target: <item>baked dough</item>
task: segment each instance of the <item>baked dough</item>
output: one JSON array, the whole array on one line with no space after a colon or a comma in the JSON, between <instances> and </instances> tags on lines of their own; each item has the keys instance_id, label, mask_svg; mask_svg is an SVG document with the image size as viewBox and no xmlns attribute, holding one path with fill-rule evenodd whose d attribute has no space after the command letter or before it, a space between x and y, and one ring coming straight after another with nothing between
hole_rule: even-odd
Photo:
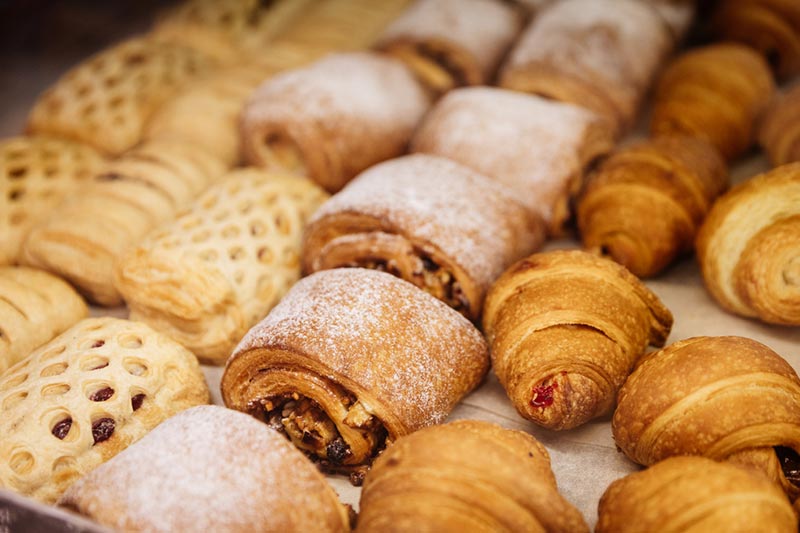
<instances>
[{"instance_id":1,"label":"baked dough","mask_svg":"<svg viewBox=\"0 0 800 533\"><path fill-rule=\"evenodd\" d=\"M52 504L73 481L121 451L168 417L188 407L208 402L209 393L197 360L192 354L173 341L142 324L113 318L98 318L83 320L34 352L28 358L9 369L0 380L0 458L0 486Z\"/></svg>"},{"instance_id":2,"label":"baked dough","mask_svg":"<svg viewBox=\"0 0 800 533\"><path fill-rule=\"evenodd\" d=\"M767 153L773 166L778 166L793 162L800 162L800 84L784 92L774 100L765 114L761 123L759 138L760 143Z\"/></svg>"}]
</instances>

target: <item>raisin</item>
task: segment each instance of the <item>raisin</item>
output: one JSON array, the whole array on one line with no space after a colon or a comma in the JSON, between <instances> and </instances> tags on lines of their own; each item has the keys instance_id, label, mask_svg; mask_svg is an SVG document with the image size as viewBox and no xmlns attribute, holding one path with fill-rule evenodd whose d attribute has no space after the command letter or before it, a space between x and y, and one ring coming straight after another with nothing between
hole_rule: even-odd
<instances>
[{"instance_id":1,"label":"raisin","mask_svg":"<svg viewBox=\"0 0 800 533\"><path fill-rule=\"evenodd\" d=\"M115 390L109 387L106 387L100 390L93 392L89 398L91 401L98 402L106 401L113 396Z\"/></svg>"},{"instance_id":2,"label":"raisin","mask_svg":"<svg viewBox=\"0 0 800 533\"><path fill-rule=\"evenodd\" d=\"M328 444L326 448L326 455L329 460L335 464L341 464L351 453L349 448L342 438L339 437Z\"/></svg>"},{"instance_id":3,"label":"raisin","mask_svg":"<svg viewBox=\"0 0 800 533\"><path fill-rule=\"evenodd\" d=\"M137 410L141 407L146 396L145 394L141 393L136 395L131 398L131 403L133 411Z\"/></svg>"},{"instance_id":4,"label":"raisin","mask_svg":"<svg viewBox=\"0 0 800 533\"><path fill-rule=\"evenodd\" d=\"M54 426L52 430L52 434L59 439L63 440L69 432L71 428L72 422L72 418L70 417L60 421Z\"/></svg>"},{"instance_id":5,"label":"raisin","mask_svg":"<svg viewBox=\"0 0 800 533\"><path fill-rule=\"evenodd\" d=\"M105 343L105 341L103 340L97 340L92 344L91 348L95 348L102 347Z\"/></svg>"},{"instance_id":6,"label":"raisin","mask_svg":"<svg viewBox=\"0 0 800 533\"><path fill-rule=\"evenodd\" d=\"M92 426L92 433L95 444L103 442L109 439L112 435L115 429L115 421L110 418L102 418L94 422Z\"/></svg>"}]
</instances>

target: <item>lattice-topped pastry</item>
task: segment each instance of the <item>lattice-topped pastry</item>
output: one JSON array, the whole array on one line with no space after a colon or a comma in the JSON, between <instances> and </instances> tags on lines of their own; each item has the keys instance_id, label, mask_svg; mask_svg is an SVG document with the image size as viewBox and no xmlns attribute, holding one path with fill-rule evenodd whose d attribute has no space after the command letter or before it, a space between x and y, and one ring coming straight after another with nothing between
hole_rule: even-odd
<instances>
[{"instance_id":1,"label":"lattice-topped pastry","mask_svg":"<svg viewBox=\"0 0 800 533\"><path fill-rule=\"evenodd\" d=\"M72 482L140 438L166 418L186 408L208 402L209 393L196 358L182 346L142 324L113 318L96 318L80 322L7 371L0 380L0 472L0 486L46 502L54 502Z\"/></svg>"},{"instance_id":2,"label":"lattice-topped pastry","mask_svg":"<svg viewBox=\"0 0 800 533\"><path fill-rule=\"evenodd\" d=\"M117 263L115 283L131 310L131 318L145 322L176 339L204 360L217 364L224 363L234 346L249 329L268 312L277 301L300 276L300 257L302 235L307 219L327 197L326 193L311 181L300 177L269 173L255 169L232 171L223 181L200 197L192 209L168 226L158 230L143 243L126 253Z\"/></svg>"},{"instance_id":3,"label":"lattice-topped pastry","mask_svg":"<svg viewBox=\"0 0 800 533\"><path fill-rule=\"evenodd\" d=\"M212 63L207 57L193 49L143 38L134 38L94 55L68 72L40 96L29 117L28 132L46 133L83 141L109 154L117 155L135 145L140 140L147 121L154 110L181 84L208 71Z\"/></svg>"}]
</instances>

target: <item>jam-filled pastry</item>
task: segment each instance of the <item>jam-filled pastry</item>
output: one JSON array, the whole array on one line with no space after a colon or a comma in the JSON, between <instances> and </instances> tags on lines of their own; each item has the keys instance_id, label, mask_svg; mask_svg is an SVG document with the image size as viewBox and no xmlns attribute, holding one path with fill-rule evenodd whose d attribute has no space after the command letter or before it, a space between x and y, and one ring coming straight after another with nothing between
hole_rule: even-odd
<instances>
[{"instance_id":1,"label":"jam-filled pastry","mask_svg":"<svg viewBox=\"0 0 800 533\"><path fill-rule=\"evenodd\" d=\"M49 134L85 142L110 155L117 155L131 148L140 141L147 121L154 111L182 84L209 71L214 64L210 59L193 49L145 38L133 38L97 54L74 67L39 97L30 114L27 127L29 133Z\"/></svg>"},{"instance_id":2,"label":"jam-filled pastry","mask_svg":"<svg viewBox=\"0 0 800 533\"><path fill-rule=\"evenodd\" d=\"M500 62L521 28L522 20L520 13L511 5L498 0L418 0L392 23L377 40L376 48L406 63L429 90L438 95L455 88L470 85L485 85L491 81Z\"/></svg>"},{"instance_id":3,"label":"jam-filled pastry","mask_svg":"<svg viewBox=\"0 0 800 533\"><path fill-rule=\"evenodd\" d=\"M88 315L88 309L82 298L64 281L45 272L24 267L7 267L0 267L0 376L9 367L27 356L34 350Z\"/></svg>"},{"instance_id":4,"label":"jam-filled pastry","mask_svg":"<svg viewBox=\"0 0 800 533\"><path fill-rule=\"evenodd\" d=\"M385 271L402 278L440 299L473 321L478 321L486 292L491 284L507 266L536 249L544 240L544 223L532 216L507 188L465 167L442 157L417 154L386 162L367 170L322 206L312 217L305 233L302 258L304 271L308 273L338 267L363 267Z\"/></svg>"},{"instance_id":5,"label":"jam-filled pastry","mask_svg":"<svg viewBox=\"0 0 800 533\"><path fill-rule=\"evenodd\" d=\"M307 531L341 533L350 532L349 513L321 473L283 437L247 415L217 406L198 406L186 410L165 421L137 442L72 485L60 499L59 504L114 530L158 532L199 531L240 533L260 531Z\"/></svg>"},{"instance_id":6,"label":"jam-filled pastry","mask_svg":"<svg viewBox=\"0 0 800 533\"><path fill-rule=\"evenodd\" d=\"M585 168L594 160L614 148L614 139L606 121L590 111L568 104L550 101L540 97L495 88L481 87L455 90L441 99L427 116L412 140L412 151L444 156L475 170L509 187L534 215L540 217L553 233L557 233L569 215L569 198L580 189Z\"/></svg>"},{"instance_id":7,"label":"jam-filled pastry","mask_svg":"<svg viewBox=\"0 0 800 533\"><path fill-rule=\"evenodd\" d=\"M715 148L700 139L685 137L661 137L635 143L619 150L602 162L597 170L590 176L577 204L577 221L584 247L593 252L608 256L623 265L640 278L656 276L680 255L693 250L695 236L713 202L727 187L728 177L725 162Z\"/></svg>"},{"instance_id":8,"label":"jam-filled pastry","mask_svg":"<svg viewBox=\"0 0 800 533\"><path fill-rule=\"evenodd\" d=\"M743 316L754 317L766 322L787 325L800 325L800 163L792 163L747 180L733 188L715 203L699 232L696 244L697 257L706 287L719 304L727 310Z\"/></svg>"},{"instance_id":9,"label":"jam-filled pastry","mask_svg":"<svg viewBox=\"0 0 800 533\"><path fill-rule=\"evenodd\" d=\"M611 412L619 389L648 345L663 346L670 332L673 320L670 312L653 293L623 267L610 260L577 250L539 253L522 260L507 270L493 286L487 296L482 323L490 345L493 369L517 410L523 417L549 429L569 429Z\"/></svg>"},{"instance_id":10,"label":"jam-filled pastry","mask_svg":"<svg viewBox=\"0 0 800 533\"><path fill-rule=\"evenodd\" d=\"M48 503L54 502L73 481L121 451L168 417L186 408L208 402L209 392L197 360L189 351L143 324L112 318L96 318L81 321L8 370L0 379L0 471L0 486Z\"/></svg>"},{"instance_id":11,"label":"jam-filled pastry","mask_svg":"<svg viewBox=\"0 0 800 533\"><path fill-rule=\"evenodd\" d=\"M653 135L683 135L694 136L707 141L720 151L726 159L731 160L741 156L751 145L754 139L756 121L772 98L774 82L766 61L755 51L743 45L731 43L723 43L690 50L671 62L664 71L657 85L653 113L650 128Z\"/></svg>"},{"instance_id":12,"label":"jam-filled pastry","mask_svg":"<svg viewBox=\"0 0 800 533\"><path fill-rule=\"evenodd\" d=\"M641 101L663 59L673 48L673 39L666 25L656 11L640 0L563 0L553 4L532 20L513 49L501 72L500 83L502 87L538 95L578 105L594 111L609 120L616 134L621 134L633 124Z\"/></svg>"},{"instance_id":13,"label":"jam-filled pastry","mask_svg":"<svg viewBox=\"0 0 800 533\"><path fill-rule=\"evenodd\" d=\"M44 222L32 230L23 246L21 260L26 264L53 272L68 280L93 302L107 306L119 305L123 300L113 284L113 267L116 260L129 247L141 241L150 230L172 219L180 212L190 206L194 199L224 173L225 165L200 147L174 139L159 139L143 144L103 167L79 195L74 195L54 210Z\"/></svg>"},{"instance_id":14,"label":"jam-filled pastry","mask_svg":"<svg viewBox=\"0 0 800 533\"><path fill-rule=\"evenodd\" d=\"M379 457L365 479L361 495L357 532L454 532L459 531L502 532L539 531L573 533L589 531L580 512L559 494L546 449L531 435L482 421L460 420L424 429L401 438Z\"/></svg>"},{"instance_id":15,"label":"jam-filled pastry","mask_svg":"<svg viewBox=\"0 0 800 533\"><path fill-rule=\"evenodd\" d=\"M760 126L759 140L760 144L766 151L773 166L778 166L793 162L800 162L800 85L796 85L775 99L766 111Z\"/></svg>"},{"instance_id":16,"label":"jam-filled pastry","mask_svg":"<svg viewBox=\"0 0 800 533\"><path fill-rule=\"evenodd\" d=\"M374 53L355 52L333 54L305 67L280 74L268 80L257 89L242 113L242 134L245 159L255 166L307 175L330 192L339 190L358 173L375 163L401 155L405 150L416 126L430 105L429 98L408 69L401 63Z\"/></svg>"},{"instance_id":17,"label":"jam-filled pastry","mask_svg":"<svg viewBox=\"0 0 800 533\"><path fill-rule=\"evenodd\" d=\"M240 169L227 174L221 182L204 193L187 212L168 225L155 231L145 241L126 252L117 263L114 282L131 311L130 318L143 322L175 339L205 362L222 365L243 335L264 316L299 277L302 233L309 216L329 196L314 183L302 177L270 173L255 169Z\"/></svg>"},{"instance_id":18,"label":"jam-filled pastry","mask_svg":"<svg viewBox=\"0 0 800 533\"><path fill-rule=\"evenodd\" d=\"M17 262L22 244L32 227L44 218L65 198L80 188L103 163L103 157L89 145L47 136L21 136L0 140L0 264Z\"/></svg>"},{"instance_id":19,"label":"jam-filled pastry","mask_svg":"<svg viewBox=\"0 0 800 533\"><path fill-rule=\"evenodd\" d=\"M229 359L220 385L225 405L251 414L285 435L326 471L350 473L352 482L359 483L372 460L398 437L443 421L459 401L479 384L489 367L487 347L483 337L470 322L438 300L410 284L385 273L361 268L343 268L316 273L299 281L260 324L250 330Z\"/></svg>"},{"instance_id":20,"label":"jam-filled pastry","mask_svg":"<svg viewBox=\"0 0 800 533\"><path fill-rule=\"evenodd\" d=\"M612 423L614 438L618 447L630 458L639 464L650 465L674 455L700 455L717 460L727 460L766 475L783 488L793 500L800 494L800 379L787 361L766 346L749 338L730 337L695 337L677 342L656 353L647 356L631 375L620 391Z\"/></svg>"},{"instance_id":21,"label":"jam-filled pastry","mask_svg":"<svg viewBox=\"0 0 800 533\"><path fill-rule=\"evenodd\" d=\"M599 503L596 533L639 533L645 531L658 531L667 533L717 531L768 531L778 533L793 533L797 531L797 516L785 495L772 484L735 466L700 457L673 457L665 460L643 471L634 473L612 483L605 492Z\"/></svg>"}]
</instances>

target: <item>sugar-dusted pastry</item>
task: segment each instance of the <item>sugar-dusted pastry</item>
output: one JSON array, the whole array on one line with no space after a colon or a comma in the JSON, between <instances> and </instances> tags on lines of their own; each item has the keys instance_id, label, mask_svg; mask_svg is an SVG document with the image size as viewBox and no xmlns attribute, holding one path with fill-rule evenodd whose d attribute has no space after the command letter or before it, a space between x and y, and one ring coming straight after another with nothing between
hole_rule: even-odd
<instances>
[{"instance_id":1,"label":"sugar-dusted pastry","mask_svg":"<svg viewBox=\"0 0 800 533\"><path fill-rule=\"evenodd\" d=\"M247 415L217 406L198 406L184 411L167 420L137 442L72 485L59 501L60 505L84 515L101 524L119 531L173 532L178 531L221 531L235 533L262 531L289 531L346 532L350 530L348 511L320 472L283 437Z\"/></svg>"},{"instance_id":2,"label":"sugar-dusted pastry","mask_svg":"<svg viewBox=\"0 0 800 533\"><path fill-rule=\"evenodd\" d=\"M116 263L115 284L131 311L130 318L144 322L176 340L206 362L222 365L243 335L264 316L299 277L302 233L308 218L327 197L326 193L311 181L301 177L270 173L255 169L239 169L231 172L199 198L191 209L171 223L155 231L145 241L129 250Z\"/></svg>"},{"instance_id":3,"label":"sugar-dusted pastry","mask_svg":"<svg viewBox=\"0 0 800 533\"><path fill-rule=\"evenodd\" d=\"M568 104L550 101L540 97L487 87L454 90L441 99L427 116L412 140L412 150L446 157L473 169L509 187L534 215L540 217L555 234L569 215L570 196L580 188L584 170L592 161L611 150L614 144L613 134L606 121L590 111Z\"/></svg>"},{"instance_id":4,"label":"sugar-dusted pastry","mask_svg":"<svg viewBox=\"0 0 800 533\"><path fill-rule=\"evenodd\" d=\"M195 198L223 174L225 165L199 147L178 140L158 139L144 144L104 166L79 195L75 195L55 209L45 221L31 231L23 247L22 262L53 272L68 280L92 301L101 305L111 306L122 304L122 298L112 284L113 264L128 247L138 243L150 230L174 218L178 213L191 205Z\"/></svg>"},{"instance_id":5,"label":"sugar-dusted pastry","mask_svg":"<svg viewBox=\"0 0 800 533\"><path fill-rule=\"evenodd\" d=\"M770 101L774 88L774 82L767 63L758 53L743 45L731 43L723 43L690 50L671 62L664 71L657 85L653 114L650 127L653 135L683 135L694 136L707 141L717 148L729 161L743 154L753 143L756 120Z\"/></svg>"},{"instance_id":6,"label":"sugar-dusted pastry","mask_svg":"<svg viewBox=\"0 0 800 533\"><path fill-rule=\"evenodd\" d=\"M756 317L765 322L788 325L800 325L800 163L792 163L752 178L734 187L715 203L699 232L696 243L697 257L706 287L719 304L727 310L743 316Z\"/></svg>"},{"instance_id":7,"label":"sugar-dusted pastry","mask_svg":"<svg viewBox=\"0 0 800 533\"><path fill-rule=\"evenodd\" d=\"M553 4L532 20L511 53L501 73L500 83L502 87L538 95L582 106L606 117L620 134L632 125L636 117L640 102L647 91L662 60L673 48L673 40L669 30L657 12L641 0L563 0Z\"/></svg>"},{"instance_id":8,"label":"sugar-dusted pastry","mask_svg":"<svg viewBox=\"0 0 800 533\"><path fill-rule=\"evenodd\" d=\"M697 0L646 0L659 14L672 32L674 40L678 43L683 40L690 29L695 17L697 9Z\"/></svg>"},{"instance_id":9,"label":"sugar-dusted pastry","mask_svg":"<svg viewBox=\"0 0 800 533\"><path fill-rule=\"evenodd\" d=\"M619 389L648 345L663 346L670 332L673 320L670 312L653 293L623 267L610 260L577 250L537 253L510 267L492 287L486 299L483 320L484 331L490 344L493 369L517 410L523 417L549 429L569 429L611 412Z\"/></svg>"},{"instance_id":10,"label":"sugar-dusted pastry","mask_svg":"<svg viewBox=\"0 0 800 533\"><path fill-rule=\"evenodd\" d=\"M134 38L92 56L72 69L41 95L30 113L27 129L29 133L46 134L83 141L111 155L118 155L140 142L147 120L160 104L182 84L210 70L212 63L207 57L192 49L145 38Z\"/></svg>"},{"instance_id":11,"label":"sugar-dusted pastry","mask_svg":"<svg viewBox=\"0 0 800 533\"><path fill-rule=\"evenodd\" d=\"M209 393L196 358L184 348L143 324L112 318L85 319L34 352L27 358L6 371L0 380L0 472L0 486L48 503L54 502L72 482L127 447L165 419L182 410L208 401Z\"/></svg>"},{"instance_id":12,"label":"sugar-dusted pastry","mask_svg":"<svg viewBox=\"0 0 800 533\"><path fill-rule=\"evenodd\" d=\"M784 494L768 481L734 466L699 457L673 457L665 460L644 471L634 473L612 483L600 500L596 533L639 533L645 531L658 531L666 533L717 531L768 531L778 533L793 533L797 531L797 515Z\"/></svg>"},{"instance_id":13,"label":"sugar-dusted pastry","mask_svg":"<svg viewBox=\"0 0 800 533\"><path fill-rule=\"evenodd\" d=\"M717 460L728 460L763 472L780 485L793 499L800 495L800 477L798 473L800 445L800 380L790 364L765 345L744 337L695 337L677 342L649 356L635 370L621 389L612 424L615 443L628 457L640 464L650 465L674 455L701 455Z\"/></svg>"},{"instance_id":14,"label":"sugar-dusted pastry","mask_svg":"<svg viewBox=\"0 0 800 533\"><path fill-rule=\"evenodd\" d=\"M759 141L767 153L773 166L778 166L792 162L800 162L800 85L796 85L776 98L766 111L760 126Z\"/></svg>"},{"instance_id":15,"label":"sugar-dusted pastry","mask_svg":"<svg viewBox=\"0 0 800 533\"><path fill-rule=\"evenodd\" d=\"M316 273L300 280L262 322L249 331L229 360L220 385L225 405L251 414L282 433L327 471L349 473L356 484L376 455L397 438L427 426L442 422L458 402L480 382L488 369L487 345L478 330L466 319L436 299L408 283L383 272L358 268L345 268Z\"/></svg>"},{"instance_id":16,"label":"sugar-dusted pastry","mask_svg":"<svg viewBox=\"0 0 800 533\"><path fill-rule=\"evenodd\" d=\"M45 272L24 267L7 267L0 267L0 376L9 367L30 354L34 350L88 315L88 309L82 298L64 281Z\"/></svg>"},{"instance_id":17,"label":"sugar-dusted pastry","mask_svg":"<svg viewBox=\"0 0 800 533\"><path fill-rule=\"evenodd\" d=\"M741 42L759 51L769 63L779 78L788 79L800 72L800 4L794 0L721 0L715 4L711 22L711 33L720 40Z\"/></svg>"},{"instance_id":18,"label":"sugar-dusted pastry","mask_svg":"<svg viewBox=\"0 0 800 533\"><path fill-rule=\"evenodd\" d=\"M579 511L559 494L546 449L529 434L481 421L460 420L424 429L401 438L379 457L365 479L361 495L357 532L509 532L532 531L574 533L590 531Z\"/></svg>"},{"instance_id":19,"label":"sugar-dusted pastry","mask_svg":"<svg viewBox=\"0 0 800 533\"><path fill-rule=\"evenodd\" d=\"M423 83L436 95L458 87L470 85L485 85L492 81L496 69L521 28L522 18L519 11L512 6L499 0L418 0L382 33L376 44L377 48L406 63Z\"/></svg>"},{"instance_id":20,"label":"sugar-dusted pastry","mask_svg":"<svg viewBox=\"0 0 800 533\"><path fill-rule=\"evenodd\" d=\"M306 67L283 73L268 80L255 92L242 114L243 153L249 163L272 170L285 170L308 176L332 193L339 190L359 172L376 163L403 154L414 129L430 105L427 95L408 69L401 62L372 53L355 52L331 55Z\"/></svg>"},{"instance_id":21,"label":"sugar-dusted pastry","mask_svg":"<svg viewBox=\"0 0 800 533\"><path fill-rule=\"evenodd\" d=\"M79 189L103 163L103 157L89 145L45 136L20 136L0 140L0 238L0 264L17 262L21 246L31 228L45 217L67 196Z\"/></svg>"},{"instance_id":22,"label":"sugar-dusted pastry","mask_svg":"<svg viewBox=\"0 0 800 533\"><path fill-rule=\"evenodd\" d=\"M544 241L544 227L539 219L531 216L510 190L467 168L442 157L416 154L380 164L363 173L319 209L312 218L304 236L303 253L303 270L309 272L340 267L364 267L385 271L402 278L432 294L472 320L478 320L486 291L507 266L537 248Z\"/></svg>"},{"instance_id":23,"label":"sugar-dusted pastry","mask_svg":"<svg viewBox=\"0 0 800 533\"><path fill-rule=\"evenodd\" d=\"M695 236L716 197L724 191L729 181L725 162L714 147L699 139L688 137L661 137L636 143L620 149L601 163L599 167L590 177L577 204L577 221L584 247L593 252L608 256L624 266L639 277L655 276L682 254L693 250Z\"/></svg>"}]
</instances>

